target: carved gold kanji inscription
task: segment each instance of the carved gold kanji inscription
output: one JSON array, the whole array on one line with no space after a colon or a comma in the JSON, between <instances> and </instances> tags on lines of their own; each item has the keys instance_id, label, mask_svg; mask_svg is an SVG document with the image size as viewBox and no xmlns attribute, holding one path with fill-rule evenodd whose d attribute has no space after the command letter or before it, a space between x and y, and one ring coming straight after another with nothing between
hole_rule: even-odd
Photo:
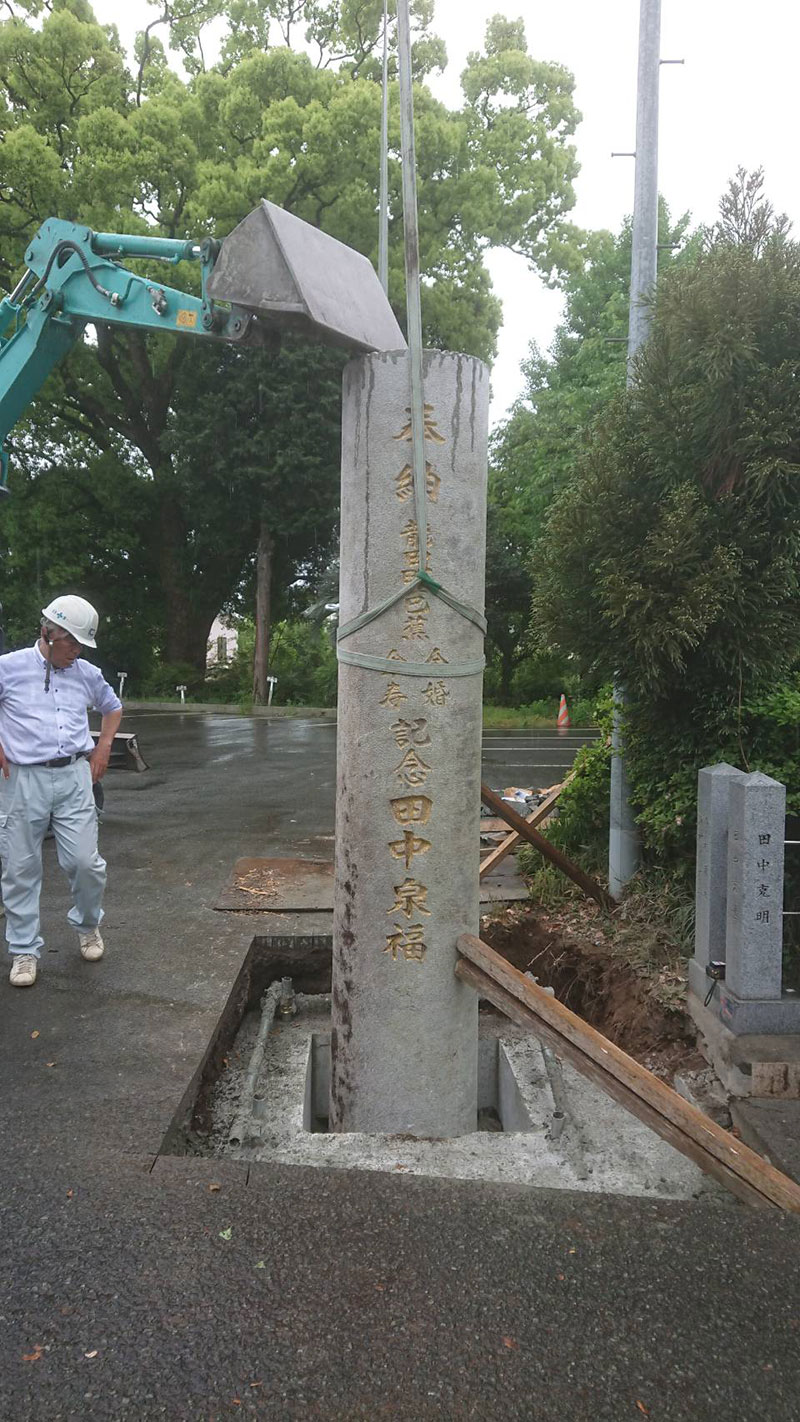
<instances>
[{"instance_id":1,"label":"carved gold kanji inscription","mask_svg":"<svg viewBox=\"0 0 800 1422\"><path fill-rule=\"evenodd\" d=\"M413 582L420 569L420 553L418 527L416 520L410 519L401 531L401 539L405 545L404 558L404 567L401 573L402 581L407 585ZM426 571L430 572L430 555L433 544L431 532L427 533Z\"/></svg>"},{"instance_id":2,"label":"carved gold kanji inscription","mask_svg":"<svg viewBox=\"0 0 800 1422\"><path fill-rule=\"evenodd\" d=\"M395 767L394 772L398 780L403 784L410 787L424 785L431 771L432 767L422 759L412 747L408 749L399 764Z\"/></svg>"},{"instance_id":3,"label":"carved gold kanji inscription","mask_svg":"<svg viewBox=\"0 0 800 1422\"><path fill-rule=\"evenodd\" d=\"M407 502L413 495L413 470L411 464L406 464L395 477L395 495L400 502ZM426 463L426 493L432 503L437 503L441 479L430 463Z\"/></svg>"},{"instance_id":4,"label":"carved gold kanji inscription","mask_svg":"<svg viewBox=\"0 0 800 1422\"><path fill-rule=\"evenodd\" d=\"M403 599L406 611L406 621L402 633L403 639L424 639L427 635L427 621L430 611L430 606L427 600L422 594L412 592Z\"/></svg>"},{"instance_id":5,"label":"carved gold kanji inscription","mask_svg":"<svg viewBox=\"0 0 800 1422\"><path fill-rule=\"evenodd\" d=\"M424 698L432 706L442 707L446 705L450 693L444 682L440 680L429 682L427 687L423 693Z\"/></svg>"},{"instance_id":6,"label":"carved gold kanji inscription","mask_svg":"<svg viewBox=\"0 0 800 1422\"><path fill-rule=\"evenodd\" d=\"M423 409L424 437L442 445L446 442L445 438L438 430L434 416L434 408L432 404L425 403ZM400 433L394 436L394 440L402 440L411 441L412 435L411 408L406 406L406 414L409 418Z\"/></svg>"},{"instance_id":7,"label":"carved gold kanji inscription","mask_svg":"<svg viewBox=\"0 0 800 1422\"><path fill-rule=\"evenodd\" d=\"M430 910L426 907L428 888L412 878L408 876L402 884L394 886L395 902L387 912L389 914L400 912L410 919L415 912L423 915L430 916Z\"/></svg>"},{"instance_id":8,"label":"carved gold kanji inscription","mask_svg":"<svg viewBox=\"0 0 800 1422\"><path fill-rule=\"evenodd\" d=\"M432 843L421 837L415 836L412 829L405 829L402 840L390 842L388 846L394 858L404 861L406 870L410 869L413 857L429 852Z\"/></svg>"},{"instance_id":9,"label":"carved gold kanji inscription","mask_svg":"<svg viewBox=\"0 0 800 1422\"><path fill-rule=\"evenodd\" d=\"M422 961L427 950L427 946L424 941L424 926L420 924L413 924L404 928L400 925L394 925L395 929L394 933L387 935L384 952L391 955L393 960L397 961L398 956L401 952L406 961Z\"/></svg>"},{"instance_id":10,"label":"carved gold kanji inscription","mask_svg":"<svg viewBox=\"0 0 800 1422\"><path fill-rule=\"evenodd\" d=\"M388 684L386 691L379 704L396 710L401 705L408 700L408 697L397 682L391 680Z\"/></svg>"},{"instance_id":11,"label":"carved gold kanji inscription","mask_svg":"<svg viewBox=\"0 0 800 1422\"><path fill-rule=\"evenodd\" d=\"M424 825L428 823L433 803L431 799L424 795L409 795L390 799L390 806L396 822L402 826L411 824Z\"/></svg>"},{"instance_id":12,"label":"carved gold kanji inscription","mask_svg":"<svg viewBox=\"0 0 800 1422\"><path fill-rule=\"evenodd\" d=\"M431 744L431 739L427 729L427 722L425 718L419 717L412 721L401 718L391 726L398 748L403 749L412 745L427 746Z\"/></svg>"}]
</instances>

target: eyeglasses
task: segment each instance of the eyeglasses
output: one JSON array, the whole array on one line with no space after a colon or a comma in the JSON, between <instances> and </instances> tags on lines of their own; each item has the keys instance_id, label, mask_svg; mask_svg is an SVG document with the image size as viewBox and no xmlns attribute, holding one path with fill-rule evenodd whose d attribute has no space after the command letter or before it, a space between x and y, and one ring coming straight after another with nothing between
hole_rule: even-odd
<instances>
[{"instance_id":1,"label":"eyeglasses","mask_svg":"<svg viewBox=\"0 0 800 1422\"><path fill-rule=\"evenodd\" d=\"M50 633L50 641L65 641L71 646L81 648L81 643L74 636L65 630L61 629L56 629Z\"/></svg>"}]
</instances>

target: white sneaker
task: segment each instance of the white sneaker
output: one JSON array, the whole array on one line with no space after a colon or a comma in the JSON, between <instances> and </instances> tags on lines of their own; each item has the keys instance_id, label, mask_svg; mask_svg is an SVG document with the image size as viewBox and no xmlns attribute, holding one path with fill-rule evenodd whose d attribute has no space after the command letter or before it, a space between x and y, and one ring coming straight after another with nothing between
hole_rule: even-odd
<instances>
[{"instance_id":1,"label":"white sneaker","mask_svg":"<svg viewBox=\"0 0 800 1422\"><path fill-rule=\"evenodd\" d=\"M87 934L79 934L81 955L85 961L99 961L104 955L104 943L99 928L94 928Z\"/></svg>"},{"instance_id":2,"label":"white sneaker","mask_svg":"<svg viewBox=\"0 0 800 1422\"><path fill-rule=\"evenodd\" d=\"M30 954L13 954L14 960L10 971L9 982L16 987L25 987L32 986L36 981L38 965L36 956Z\"/></svg>"}]
</instances>

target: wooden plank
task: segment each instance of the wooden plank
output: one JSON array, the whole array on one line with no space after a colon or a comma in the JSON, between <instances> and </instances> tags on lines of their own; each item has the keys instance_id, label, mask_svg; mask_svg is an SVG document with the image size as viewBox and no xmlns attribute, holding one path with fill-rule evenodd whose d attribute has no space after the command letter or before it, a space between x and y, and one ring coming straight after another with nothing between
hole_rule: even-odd
<instances>
[{"instance_id":1,"label":"wooden plank","mask_svg":"<svg viewBox=\"0 0 800 1422\"><path fill-rule=\"evenodd\" d=\"M602 886L558 849L507 804L490 788L481 784L481 799L494 813L502 818L523 838L533 845L550 862L580 887L584 893L598 901L607 912L612 913L616 910L616 903Z\"/></svg>"},{"instance_id":2,"label":"wooden plank","mask_svg":"<svg viewBox=\"0 0 800 1422\"><path fill-rule=\"evenodd\" d=\"M610 1094L621 1100L616 1088L624 1088L625 1102L636 1115L647 1109L647 1123L719 1179L721 1166L741 1183L740 1197L747 1188L760 1194L769 1203L800 1214L800 1187L684 1100L678 1094L503 959L478 938L463 934L456 943L460 953L479 969L482 974L528 1010L532 1030L557 1039L557 1049L579 1065L592 1066L594 1077Z\"/></svg>"},{"instance_id":3,"label":"wooden plank","mask_svg":"<svg viewBox=\"0 0 800 1422\"><path fill-rule=\"evenodd\" d=\"M485 873L496 867L520 841L520 835L517 830L512 830L501 843L482 861L478 877L483 877ZM555 787L542 802L526 818L526 823L531 827L535 828L546 819L550 811L556 803L563 789L574 777L574 772L570 772L563 783Z\"/></svg>"},{"instance_id":4,"label":"wooden plank","mask_svg":"<svg viewBox=\"0 0 800 1422\"><path fill-rule=\"evenodd\" d=\"M772 1202L697 1145L627 1087L612 1077L571 1043L567 1042L521 1002L470 962L462 958L457 961L456 976L497 1007L514 1022L534 1033L542 1043L573 1064L580 1072L682 1153L693 1160L705 1172L717 1179L737 1197L756 1208L769 1208Z\"/></svg>"}]
</instances>

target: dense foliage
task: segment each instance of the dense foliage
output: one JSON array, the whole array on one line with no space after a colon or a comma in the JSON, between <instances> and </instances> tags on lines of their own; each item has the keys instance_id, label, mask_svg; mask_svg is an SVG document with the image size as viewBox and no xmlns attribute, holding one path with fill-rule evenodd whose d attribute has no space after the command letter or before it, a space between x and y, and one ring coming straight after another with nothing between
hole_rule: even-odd
<instances>
[{"instance_id":1,"label":"dense foliage","mask_svg":"<svg viewBox=\"0 0 800 1422\"><path fill-rule=\"evenodd\" d=\"M631 227L627 221L618 235L603 231L588 234L581 245L581 264L565 278L566 310L547 358L533 345L524 369L526 391L494 435L490 473L487 566L487 607L489 624L487 694L511 705L563 690L570 696L596 689L598 681L593 668L546 649L528 634L533 571L546 515L557 496L570 483L599 414L625 385L627 317L631 259ZM662 201L659 222L660 268L690 260L698 239L686 240L688 218L674 222ZM673 247L683 244L681 252L673 256Z\"/></svg>"},{"instance_id":2,"label":"dense foliage","mask_svg":"<svg viewBox=\"0 0 800 1422\"><path fill-rule=\"evenodd\" d=\"M223 236L265 196L375 259L381 98L376 59L383 17L379 0L267 0L188 0L178 8L158 3L131 56L124 53L115 28L97 24L88 0L7 0L0 30L0 286L14 285L28 239L50 214L100 229L184 237ZM309 591L335 537L338 476L338 356L293 346L245 365L229 353L199 351L198 343L99 327L50 380L13 442L14 488L26 490L18 512L1 530L16 588L4 589L13 637L23 638L42 598L67 576L114 617L122 604L138 632L123 648L132 670L143 670L144 630L166 660L200 667L214 614L250 601L249 580L259 539L274 545L273 603L302 582ZM571 138L578 120L569 73L528 55L522 23L492 19L483 52L470 55L463 77L463 105L450 111L433 97L424 76L443 62L443 46L429 31L432 5L421 0L414 6L417 143L425 337L429 343L491 358L500 316L483 257L490 245L513 246L549 279L576 259L576 238L566 222L577 164ZM393 85L390 112L390 297L400 315L404 307L398 95ZM130 506L119 527L109 531L118 488ZM50 511L53 500L70 509L63 537ZM197 270L181 266L175 284L196 285ZM184 76L169 65L165 40L183 60ZM208 64L210 34L219 56Z\"/></svg>"},{"instance_id":3,"label":"dense foliage","mask_svg":"<svg viewBox=\"0 0 800 1422\"><path fill-rule=\"evenodd\" d=\"M270 673L278 679L273 689L273 704L321 707L334 707L336 703L338 665L331 635L327 629L315 626L303 616L278 620L273 627ZM135 699L177 700L177 686L184 684L190 701L239 705L244 712L252 710L252 668L255 630L253 621L243 618L237 621L238 644L237 653L231 660L215 666L205 675L185 663L159 663L139 682L126 689Z\"/></svg>"},{"instance_id":4,"label":"dense foliage","mask_svg":"<svg viewBox=\"0 0 800 1422\"><path fill-rule=\"evenodd\" d=\"M616 671L626 687L628 768L645 843L662 864L692 869L697 768L722 757L746 769L766 769L788 782L791 804L798 805L800 770L796 756L800 647L800 291L800 245L788 240L783 222L764 222L764 203L754 202L753 183L740 173L728 196L727 217L693 261L664 272L658 286L651 339L641 355L632 387L612 400L590 438L572 477L550 511L537 552L533 606L533 627L545 646L573 656L581 668L608 677ZM755 237L746 217L762 212Z\"/></svg>"}]
</instances>

